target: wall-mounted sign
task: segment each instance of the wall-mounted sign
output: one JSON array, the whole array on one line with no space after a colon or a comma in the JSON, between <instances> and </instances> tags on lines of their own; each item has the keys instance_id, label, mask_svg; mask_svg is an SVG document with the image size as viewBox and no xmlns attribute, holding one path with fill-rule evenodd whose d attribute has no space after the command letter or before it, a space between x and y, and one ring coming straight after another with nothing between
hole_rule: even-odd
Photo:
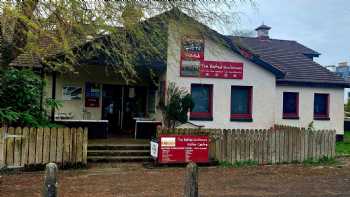
<instances>
[{"instance_id":1,"label":"wall-mounted sign","mask_svg":"<svg viewBox=\"0 0 350 197\"><path fill-rule=\"evenodd\" d=\"M199 77L200 75L200 61L198 60L182 60L180 67L180 74L181 76L192 77Z\"/></svg>"},{"instance_id":2,"label":"wall-mounted sign","mask_svg":"<svg viewBox=\"0 0 350 197\"><path fill-rule=\"evenodd\" d=\"M209 140L207 136L199 136L177 135L165 135L160 136L159 150L158 155L158 159L159 163L187 163L191 161L197 163L205 163L209 162Z\"/></svg>"},{"instance_id":3,"label":"wall-mounted sign","mask_svg":"<svg viewBox=\"0 0 350 197\"><path fill-rule=\"evenodd\" d=\"M95 98L85 97L85 107L99 107L99 98Z\"/></svg>"},{"instance_id":4,"label":"wall-mounted sign","mask_svg":"<svg viewBox=\"0 0 350 197\"><path fill-rule=\"evenodd\" d=\"M231 62L211 61L201 61L200 70L200 77L213 78L235 79L243 79L243 63L237 62Z\"/></svg>"},{"instance_id":5,"label":"wall-mounted sign","mask_svg":"<svg viewBox=\"0 0 350 197\"><path fill-rule=\"evenodd\" d=\"M62 93L63 95L63 100L81 100L82 96L82 87L76 86L66 85L64 86L63 87Z\"/></svg>"},{"instance_id":6,"label":"wall-mounted sign","mask_svg":"<svg viewBox=\"0 0 350 197\"><path fill-rule=\"evenodd\" d=\"M183 37L181 45L181 60L187 60L192 59L203 60L204 58L204 39L200 37Z\"/></svg>"},{"instance_id":7,"label":"wall-mounted sign","mask_svg":"<svg viewBox=\"0 0 350 197\"><path fill-rule=\"evenodd\" d=\"M99 107L99 102L101 91L100 85L99 84L91 83L87 82L85 86L85 106L88 107Z\"/></svg>"},{"instance_id":8,"label":"wall-mounted sign","mask_svg":"<svg viewBox=\"0 0 350 197\"><path fill-rule=\"evenodd\" d=\"M231 62L211 61L207 61L203 60L201 61L182 61L182 63L180 67L180 75L184 77L192 77L213 78L234 79L243 79L243 63L237 62Z\"/></svg>"}]
</instances>

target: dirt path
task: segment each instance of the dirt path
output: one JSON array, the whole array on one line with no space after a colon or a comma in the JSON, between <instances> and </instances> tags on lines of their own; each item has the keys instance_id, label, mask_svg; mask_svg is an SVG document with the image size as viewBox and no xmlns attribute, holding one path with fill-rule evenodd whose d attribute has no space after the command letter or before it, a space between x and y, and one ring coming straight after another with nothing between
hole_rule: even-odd
<instances>
[{"instance_id":1,"label":"dirt path","mask_svg":"<svg viewBox=\"0 0 350 197\"><path fill-rule=\"evenodd\" d=\"M303 196L307 197L320 196L350 196L350 158L343 159L344 165L341 167L334 166L326 167L309 167L292 165L274 166L262 166L236 169L232 168L210 167L202 167L199 172L200 174L199 186L200 196L212 197L217 196L223 197L240 196L248 197L249 196ZM134 197L138 196L159 197L177 197L183 196L183 188L184 168L170 168L146 169L139 165L135 164L122 164L122 165L98 167L92 167L87 170L71 171L60 171L59 178L59 188L60 196L69 197L93 197L97 196L108 197ZM0 196L9 197L25 197L40 196L43 180L43 176L42 172L33 172L11 175L2 175L0 179Z\"/></svg>"}]
</instances>

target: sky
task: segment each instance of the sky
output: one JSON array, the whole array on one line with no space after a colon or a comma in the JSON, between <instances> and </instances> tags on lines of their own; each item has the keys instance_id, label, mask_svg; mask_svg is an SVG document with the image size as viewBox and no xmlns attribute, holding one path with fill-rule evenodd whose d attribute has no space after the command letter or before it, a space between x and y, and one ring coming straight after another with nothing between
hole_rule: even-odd
<instances>
[{"instance_id":1,"label":"sky","mask_svg":"<svg viewBox=\"0 0 350 197\"><path fill-rule=\"evenodd\" d=\"M241 22L238 24L240 29L252 30L263 23L271 27L270 34L270 38L281 39L294 40L321 53L320 57L314 60L322 65L334 65L340 62L347 61L350 63L350 0L255 0L256 8L249 6L242 7Z\"/></svg>"}]
</instances>

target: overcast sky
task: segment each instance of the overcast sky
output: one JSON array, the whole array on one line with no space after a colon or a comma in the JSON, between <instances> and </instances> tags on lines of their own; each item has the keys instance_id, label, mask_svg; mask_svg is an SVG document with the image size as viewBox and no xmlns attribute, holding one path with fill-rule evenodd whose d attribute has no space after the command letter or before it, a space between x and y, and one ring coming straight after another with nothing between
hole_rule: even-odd
<instances>
[{"instance_id":1,"label":"overcast sky","mask_svg":"<svg viewBox=\"0 0 350 197\"><path fill-rule=\"evenodd\" d=\"M282 39L295 40L321 53L321 57L314 59L322 65L327 65L336 64L342 61L350 61L350 0L256 0L257 9L247 8L244 9L244 15L241 16L241 20L240 28L245 29L254 29L263 22L267 25L273 27L270 31L270 37L278 39Z\"/></svg>"}]
</instances>

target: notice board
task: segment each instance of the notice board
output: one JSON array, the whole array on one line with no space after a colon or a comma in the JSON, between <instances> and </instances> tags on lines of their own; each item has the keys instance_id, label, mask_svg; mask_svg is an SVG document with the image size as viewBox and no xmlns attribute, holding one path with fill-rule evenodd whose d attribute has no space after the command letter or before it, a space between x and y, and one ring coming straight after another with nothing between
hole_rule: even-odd
<instances>
[{"instance_id":1,"label":"notice board","mask_svg":"<svg viewBox=\"0 0 350 197\"><path fill-rule=\"evenodd\" d=\"M159 143L158 162L163 164L170 163L187 163L191 161L197 163L209 163L209 138L206 136L179 135L169 135L165 134L160 136Z\"/></svg>"}]
</instances>

